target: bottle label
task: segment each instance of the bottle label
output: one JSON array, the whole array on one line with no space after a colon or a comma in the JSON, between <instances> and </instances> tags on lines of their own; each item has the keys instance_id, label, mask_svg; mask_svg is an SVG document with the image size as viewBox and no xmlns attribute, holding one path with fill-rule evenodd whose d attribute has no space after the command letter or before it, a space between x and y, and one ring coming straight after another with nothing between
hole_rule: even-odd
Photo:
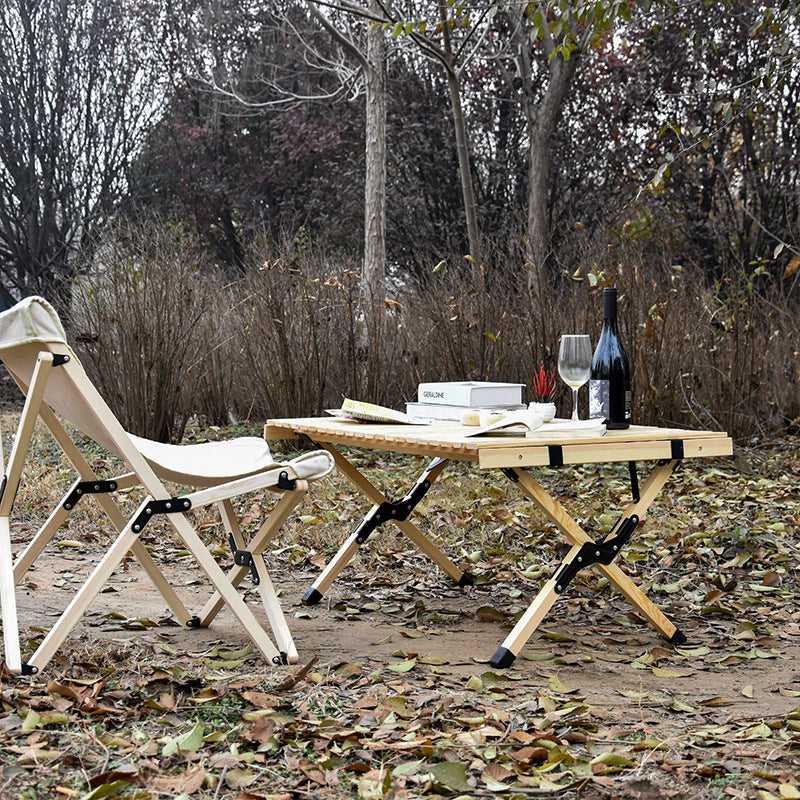
<instances>
[{"instance_id":1,"label":"bottle label","mask_svg":"<svg viewBox=\"0 0 800 800\"><path fill-rule=\"evenodd\" d=\"M591 379L589 386L589 417L605 419L609 416L609 380Z\"/></svg>"},{"instance_id":2,"label":"bottle label","mask_svg":"<svg viewBox=\"0 0 800 800\"><path fill-rule=\"evenodd\" d=\"M612 420L611 397L611 381L594 379L589 382L589 417L607 420ZM632 406L632 390L626 390L623 399L624 407L618 410L622 412L620 419L613 420L618 423L630 423Z\"/></svg>"}]
</instances>

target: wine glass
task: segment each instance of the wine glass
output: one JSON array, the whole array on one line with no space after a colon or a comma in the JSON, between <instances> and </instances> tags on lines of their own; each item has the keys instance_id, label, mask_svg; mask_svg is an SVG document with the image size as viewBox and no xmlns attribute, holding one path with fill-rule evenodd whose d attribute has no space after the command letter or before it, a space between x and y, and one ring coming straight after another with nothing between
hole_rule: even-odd
<instances>
[{"instance_id":1,"label":"wine glass","mask_svg":"<svg viewBox=\"0 0 800 800\"><path fill-rule=\"evenodd\" d=\"M573 405L572 420L578 420L578 389L590 379L592 356L590 344L590 337L586 335L563 335L561 339L558 362L558 371L561 378L571 387L573 396Z\"/></svg>"}]
</instances>

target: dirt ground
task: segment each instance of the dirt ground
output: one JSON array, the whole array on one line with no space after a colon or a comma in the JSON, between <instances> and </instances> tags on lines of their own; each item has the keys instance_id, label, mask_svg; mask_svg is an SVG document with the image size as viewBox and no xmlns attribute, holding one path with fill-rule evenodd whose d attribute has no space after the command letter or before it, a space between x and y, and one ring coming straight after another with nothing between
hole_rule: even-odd
<instances>
[{"instance_id":1,"label":"dirt ground","mask_svg":"<svg viewBox=\"0 0 800 800\"><path fill-rule=\"evenodd\" d=\"M792 603L755 597L740 616L715 606L701 608L680 592L655 598L688 639L680 648L667 644L623 599L585 572L558 601L508 670L493 670L488 662L541 583L501 568L491 580L460 589L413 549L378 539L369 542L316 606L306 607L299 600L323 567L321 555L296 558L300 547L272 553L267 561L300 656L300 664L276 669L252 653L234 667L217 667L214 653L245 647L250 640L226 610L205 630L185 630L170 622L164 601L131 557L127 559L41 675L11 681L2 695L10 700L12 685L24 707L50 709L51 685L66 693L80 686L105 686L100 674L115 674L105 705L136 702L127 713L164 715L164 723L183 731L197 708L194 693L226 698L234 687L255 687L279 695L296 720L288 728L295 739L260 769L240 766L227 777L223 763L231 744L205 744L201 761L140 757L129 766L139 786L196 786L202 797L241 800L313 798L491 797L501 786L494 778L543 781L555 773L537 771L537 728L557 746L556 758L572 764L558 785L504 789L515 797L539 796L607 800L774 799L800 796L797 732L800 718L800 610ZM80 543L68 540L41 558L18 589L23 641L43 636L102 552L90 535ZM472 741L480 719L504 719L503 748L445 746L406 752L405 727L421 736L443 737L427 705L450 703L455 711L447 717L451 742ZM185 556L153 534L150 541L167 576L190 610L200 609L209 595L208 584ZM338 741L319 737L319 708L327 708L342 737L356 737L361 749L317 761L311 754ZM5 785L29 792L12 797L50 797L40 789L46 770L32 765L0 769ZM83 754L80 772L64 768L57 775L61 786L100 785L115 777ZM23 758L57 735L36 731L21 743L19 728L29 712L19 711L0 720ZM229 780L236 774L253 781L243 791ZM159 704L182 695L180 713ZM400 728L388 725L399 702ZM386 758L397 767L387 785ZM466 795L463 774L475 776ZM151 745L131 745L132 757ZM280 692L284 674L294 688ZM261 620L255 591L247 590ZM203 787L194 782L199 769L205 776ZM30 534L18 533L15 548ZM102 750L92 758L106 764Z\"/></svg>"},{"instance_id":2,"label":"dirt ground","mask_svg":"<svg viewBox=\"0 0 800 800\"><path fill-rule=\"evenodd\" d=\"M645 621L635 615L625 600L606 589L593 590L590 578L556 604L509 670L530 685L546 687L554 672L567 685L586 695L593 706L618 708L621 696L641 695L646 706L648 697L667 694L693 708L708 708L708 719L757 719L786 715L800 704L794 692L800 690L800 610L777 636L736 639L737 619L708 621L682 612L680 601L665 611L688 637L679 650L690 655L680 658ZM488 661L511 628L513 615L522 611L530 597L502 597L506 588L456 587L431 566L431 580L411 591L404 584L402 557L383 588L362 588L367 575L357 564L346 569L317 606L304 606L299 600L318 574L315 568L271 568L302 664L315 657L321 665L352 663L383 665L397 660L396 651L440 659L450 677L467 679L489 670ZM146 648L168 648L179 653L201 652L219 643L235 647L250 641L231 614L224 610L208 629L185 630L173 624L153 624L169 614L161 596L132 560L128 570L115 574L71 636L76 640L128 641ZM75 591L94 554L62 548L57 572L51 558L28 574L27 587L18 593L21 627L39 626L44 618L54 618ZM198 571L169 566L168 575L189 608L200 607L208 594ZM414 564L406 577L413 578L420 565ZM409 615L409 599L418 608ZM708 648L699 658L690 654ZM761 657L751 657L755 647Z\"/></svg>"}]
</instances>

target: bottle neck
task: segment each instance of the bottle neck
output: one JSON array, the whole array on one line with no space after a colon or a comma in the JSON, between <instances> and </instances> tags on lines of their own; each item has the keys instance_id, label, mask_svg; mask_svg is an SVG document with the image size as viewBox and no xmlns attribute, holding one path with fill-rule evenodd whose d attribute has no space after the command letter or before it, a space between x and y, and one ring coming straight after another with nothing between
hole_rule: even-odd
<instances>
[{"instance_id":1,"label":"bottle neck","mask_svg":"<svg viewBox=\"0 0 800 800\"><path fill-rule=\"evenodd\" d=\"M617 331L617 294L616 290L605 290L603 294L603 328Z\"/></svg>"}]
</instances>

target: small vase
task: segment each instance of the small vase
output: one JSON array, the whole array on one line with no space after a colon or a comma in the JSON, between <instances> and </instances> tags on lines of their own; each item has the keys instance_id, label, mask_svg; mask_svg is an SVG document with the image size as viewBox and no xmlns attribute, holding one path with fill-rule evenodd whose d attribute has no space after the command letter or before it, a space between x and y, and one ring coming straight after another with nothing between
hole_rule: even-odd
<instances>
[{"instance_id":1,"label":"small vase","mask_svg":"<svg viewBox=\"0 0 800 800\"><path fill-rule=\"evenodd\" d=\"M535 411L542 416L544 423L551 421L555 417L556 411L556 407L554 402L531 402L528 407L530 411Z\"/></svg>"}]
</instances>

